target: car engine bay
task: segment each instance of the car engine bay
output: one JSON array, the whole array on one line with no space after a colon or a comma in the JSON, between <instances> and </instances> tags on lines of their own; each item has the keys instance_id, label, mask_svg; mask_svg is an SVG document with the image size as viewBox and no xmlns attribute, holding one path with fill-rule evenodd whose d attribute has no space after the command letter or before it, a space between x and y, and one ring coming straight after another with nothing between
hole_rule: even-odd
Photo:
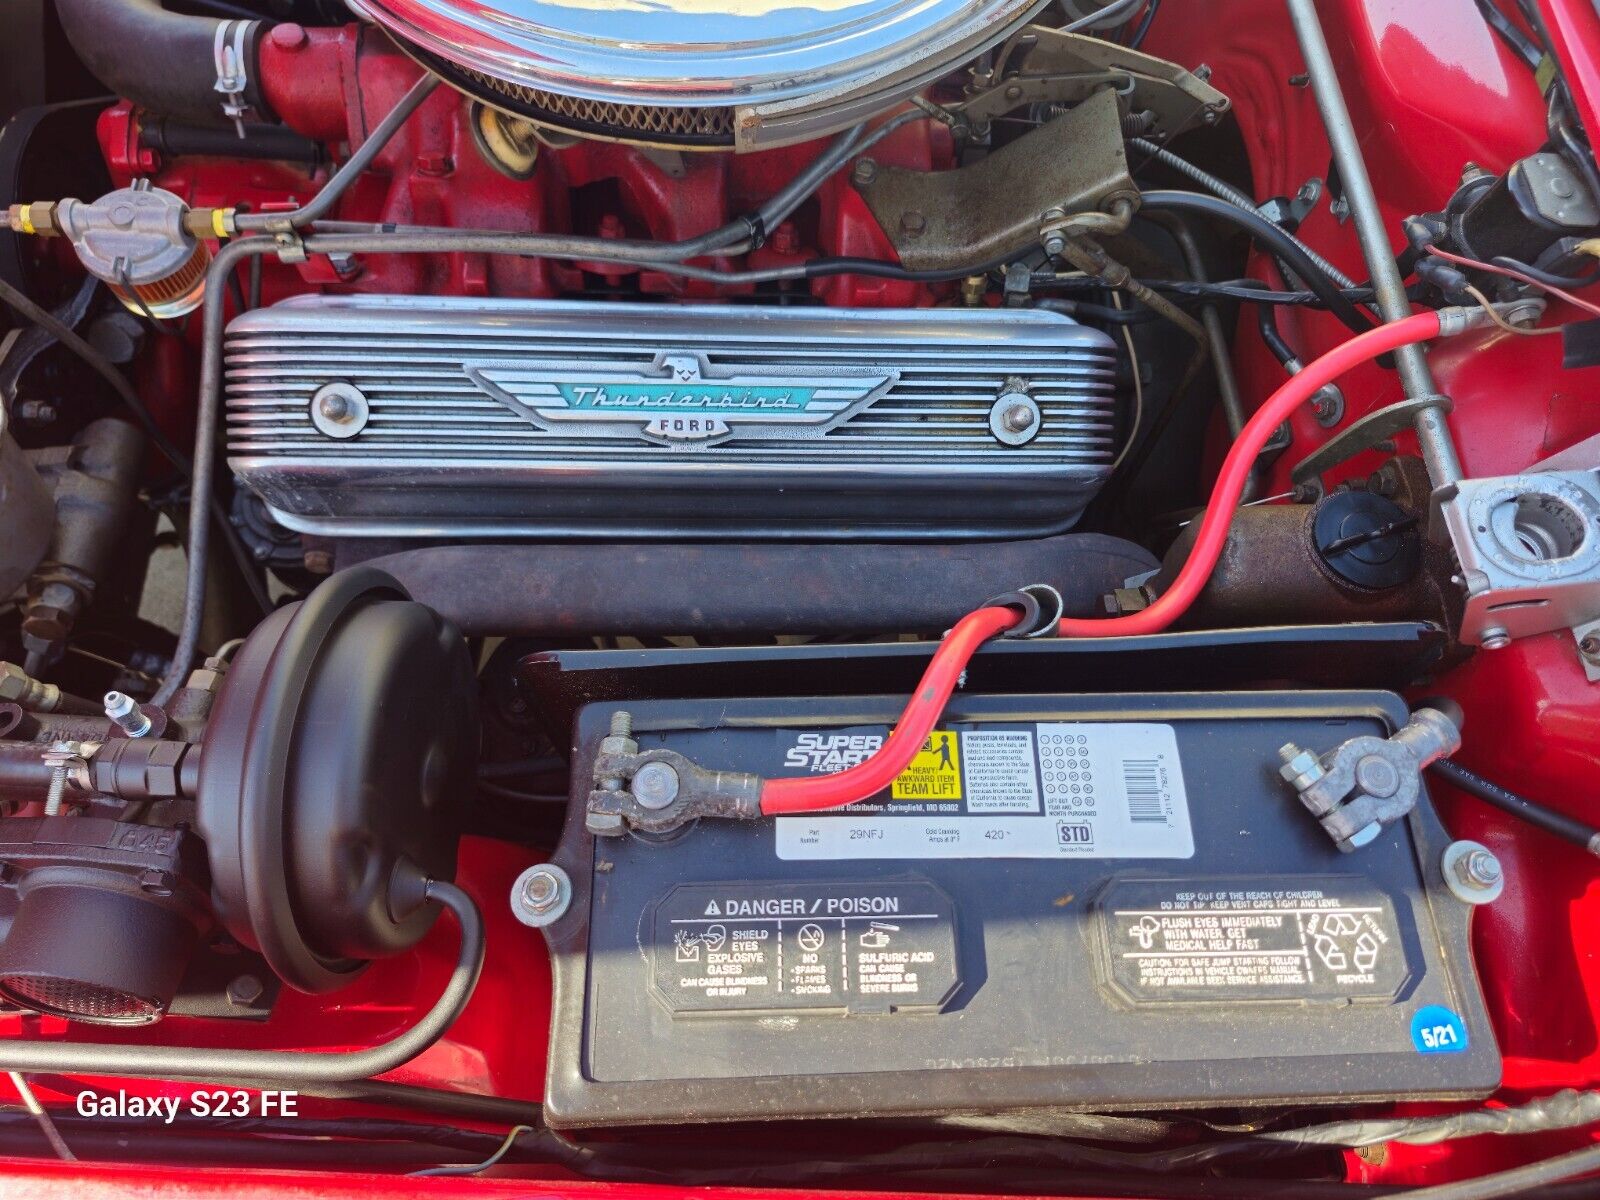
<instances>
[{"instance_id":1,"label":"car engine bay","mask_svg":"<svg viewBox=\"0 0 1600 1200\"><path fill-rule=\"evenodd\" d=\"M501 1194L940 1194L1171 1198L1592 1196L1600 1179L1600 453L1599 9L1585 0L390 0L18 0L0 35L0 905L0 1178L46 1190Z\"/></svg>"}]
</instances>

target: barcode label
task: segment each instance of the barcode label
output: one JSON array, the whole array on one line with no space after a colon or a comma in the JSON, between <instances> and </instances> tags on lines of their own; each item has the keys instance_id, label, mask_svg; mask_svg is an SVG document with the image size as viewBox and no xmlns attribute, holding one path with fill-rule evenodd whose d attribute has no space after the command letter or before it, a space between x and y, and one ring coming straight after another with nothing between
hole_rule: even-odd
<instances>
[{"instance_id":1,"label":"barcode label","mask_svg":"<svg viewBox=\"0 0 1600 1200\"><path fill-rule=\"evenodd\" d=\"M1129 819L1137 823L1166 823L1167 817L1164 791L1161 784L1160 763L1158 759L1123 759L1121 765Z\"/></svg>"}]
</instances>

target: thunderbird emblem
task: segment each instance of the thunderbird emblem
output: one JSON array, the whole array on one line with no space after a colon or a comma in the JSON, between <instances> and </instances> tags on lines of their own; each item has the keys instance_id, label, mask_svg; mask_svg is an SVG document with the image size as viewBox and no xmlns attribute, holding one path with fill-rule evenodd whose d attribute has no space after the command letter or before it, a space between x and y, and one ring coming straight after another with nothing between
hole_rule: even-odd
<instances>
[{"instance_id":1,"label":"thunderbird emblem","mask_svg":"<svg viewBox=\"0 0 1600 1200\"><path fill-rule=\"evenodd\" d=\"M881 396L896 377L891 371L845 372L824 368L802 375L803 368L744 364L726 373L718 372L701 353L660 352L648 367L583 367L577 359L478 362L465 364L466 375L487 395L542 429L596 437L644 438L661 443L704 446L727 439L791 439L822 434Z\"/></svg>"}]
</instances>

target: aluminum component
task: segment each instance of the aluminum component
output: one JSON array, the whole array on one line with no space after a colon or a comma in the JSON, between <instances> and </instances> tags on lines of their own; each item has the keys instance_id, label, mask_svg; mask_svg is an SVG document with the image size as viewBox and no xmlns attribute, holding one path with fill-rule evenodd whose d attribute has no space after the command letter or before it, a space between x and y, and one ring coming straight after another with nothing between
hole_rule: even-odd
<instances>
[{"instance_id":1,"label":"aluminum component","mask_svg":"<svg viewBox=\"0 0 1600 1200\"><path fill-rule=\"evenodd\" d=\"M27 582L27 597L23 605L22 642L28 653L27 669L36 672L57 659L80 613L91 602L97 585L110 573L134 504L145 447L144 435L134 426L115 418L101 418L82 428L71 445L30 452L34 465L54 495L52 533L46 557Z\"/></svg>"},{"instance_id":2,"label":"aluminum component","mask_svg":"<svg viewBox=\"0 0 1600 1200\"><path fill-rule=\"evenodd\" d=\"M130 738L139 738L147 736L153 731L154 723L150 717L132 697L118 691L110 691L104 695L104 710L107 717Z\"/></svg>"},{"instance_id":3,"label":"aluminum component","mask_svg":"<svg viewBox=\"0 0 1600 1200\"><path fill-rule=\"evenodd\" d=\"M366 396L354 385L342 382L325 384L312 395L309 408L311 419L316 428L329 437L340 440L355 437L365 426L370 415L370 408Z\"/></svg>"},{"instance_id":4,"label":"aluminum component","mask_svg":"<svg viewBox=\"0 0 1600 1200\"><path fill-rule=\"evenodd\" d=\"M175 194L147 184L118 189L93 202L64 198L56 208L55 219L62 233L70 239L85 270L108 283L130 306L142 301L158 316L180 315L198 305L208 253L184 225L189 206Z\"/></svg>"},{"instance_id":5,"label":"aluminum component","mask_svg":"<svg viewBox=\"0 0 1600 1200\"><path fill-rule=\"evenodd\" d=\"M1504 871L1499 859L1486 847L1476 841L1460 840L1448 844L1441 857L1441 872L1446 885L1455 897L1467 904L1480 905L1491 903L1502 895L1505 885Z\"/></svg>"},{"instance_id":6,"label":"aluminum component","mask_svg":"<svg viewBox=\"0 0 1600 1200\"><path fill-rule=\"evenodd\" d=\"M350 296L301 298L247 314L230 324L225 345L230 465L282 524L296 531L348 536L665 536L687 530L716 537L763 533L820 538L1043 533L1069 525L1108 474L1114 453L1113 343L1105 335L1040 310L806 310ZM1040 417L1025 445L1008 444L990 424L997 397L1026 391ZM344 420L365 406L366 417L326 430L330 401Z\"/></svg>"},{"instance_id":7,"label":"aluminum component","mask_svg":"<svg viewBox=\"0 0 1600 1200\"><path fill-rule=\"evenodd\" d=\"M1280 774L1343 852L1356 850L1377 840L1384 828L1406 817L1416 805L1422 788L1421 773L1430 763L1454 753L1461 745L1460 730L1450 718L1435 709L1418 708L1405 726L1388 738L1368 735L1353 738L1320 755L1291 743L1279 748Z\"/></svg>"},{"instance_id":8,"label":"aluminum component","mask_svg":"<svg viewBox=\"0 0 1600 1200\"><path fill-rule=\"evenodd\" d=\"M879 165L865 177L858 171L852 179L906 267L917 270L949 270L978 261L990 261L1040 243L1049 214L1056 212L1058 220L1081 212L1106 213L1119 201L1136 202L1138 192L1129 174L1116 94L1105 90L969 166L936 173ZM904 217L913 212L922 219L915 233L907 232Z\"/></svg>"},{"instance_id":9,"label":"aluminum component","mask_svg":"<svg viewBox=\"0 0 1600 1200\"><path fill-rule=\"evenodd\" d=\"M1462 481L1441 509L1456 553L1467 598L1461 638L1469 643L1496 649L1513 639L1556 630L1577 628L1600 618L1600 469L1543 472Z\"/></svg>"},{"instance_id":10,"label":"aluminum component","mask_svg":"<svg viewBox=\"0 0 1600 1200\"><path fill-rule=\"evenodd\" d=\"M1412 309L1364 158L1314 0L1287 0L1290 15L1338 170L1376 296L1377 308L1385 321L1397 321L1411 315ZM1414 345L1396 349L1394 357L1406 397L1420 402L1412 417L1423 458L1435 488L1445 488L1462 478L1462 468L1431 371L1423 347Z\"/></svg>"},{"instance_id":11,"label":"aluminum component","mask_svg":"<svg viewBox=\"0 0 1600 1200\"><path fill-rule=\"evenodd\" d=\"M453 0L350 0L353 7L455 85L482 99L572 132L663 144L711 146L800 140L854 123L956 68L1007 37L1044 5L1040 0L932 0L916 6L888 0L794 6L775 0L626 0L620 5L591 0L500 0L488 5Z\"/></svg>"},{"instance_id":12,"label":"aluminum component","mask_svg":"<svg viewBox=\"0 0 1600 1200\"><path fill-rule=\"evenodd\" d=\"M1005 389L995 401L990 411L989 420L990 429L996 439L1006 445L1017 446L1024 445L1036 436L1042 423L1042 415L1039 407L1020 380L1013 379L1006 382Z\"/></svg>"},{"instance_id":13,"label":"aluminum component","mask_svg":"<svg viewBox=\"0 0 1600 1200\"><path fill-rule=\"evenodd\" d=\"M511 911L518 921L529 927L540 928L553 923L562 917L571 903L573 889L570 877L561 867L550 862L528 868L519 875L513 884L510 895Z\"/></svg>"}]
</instances>

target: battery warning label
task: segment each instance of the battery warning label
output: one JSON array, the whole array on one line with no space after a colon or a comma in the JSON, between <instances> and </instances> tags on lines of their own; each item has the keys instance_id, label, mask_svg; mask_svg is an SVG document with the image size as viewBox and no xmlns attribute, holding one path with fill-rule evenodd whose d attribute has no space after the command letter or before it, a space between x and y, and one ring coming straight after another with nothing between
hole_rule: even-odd
<instances>
[{"instance_id":1,"label":"battery warning label","mask_svg":"<svg viewBox=\"0 0 1600 1200\"><path fill-rule=\"evenodd\" d=\"M1342 878L1257 879L1219 882L1128 880L1113 883L1097 904L1102 935L1109 952L1112 983L1133 1002L1392 999L1409 974L1391 900L1364 880Z\"/></svg>"},{"instance_id":2,"label":"battery warning label","mask_svg":"<svg viewBox=\"0 0 1600 1200\"><path fill-rule=\"evenodd\" d=\"M868 1014L938 1010L959 984L952 903L940 889L924 880L868 883L787 884L759 883L680 885L667 894L646 918L655 992L672 1013L762 1013L777 1010L836 1010Z\"/></svg>"},{"instance_id":3,"label":"battery warning label","mask_svg":"<svg viewBox=\"0 0 1600 1200\"><path fill-rule=\"evenodd\" d=\"M894 781L891 788L891 798L898 800L939 800L960 801L963 795L960 753L958 735L948 730L933 732L909 765Z\"/></svg>"},{"instance_id":4,"label":"battery warning label","mask_svg":"<svg viewBox=\"0 0 1600 1200\"><path fill-rule=\"evenodd\" d=\"M1190 817L1175 732L1167 723L1043 723L1006 726L937 728L887 793L842 810L780 818L775 822L777 855L788 860L975 858L1109 858L1182 859L1194 855ZM849 730L826 734L778 732L785 769L820 774L846 769L881 745L880 731Z\"/></svg>"}]
</instances>

